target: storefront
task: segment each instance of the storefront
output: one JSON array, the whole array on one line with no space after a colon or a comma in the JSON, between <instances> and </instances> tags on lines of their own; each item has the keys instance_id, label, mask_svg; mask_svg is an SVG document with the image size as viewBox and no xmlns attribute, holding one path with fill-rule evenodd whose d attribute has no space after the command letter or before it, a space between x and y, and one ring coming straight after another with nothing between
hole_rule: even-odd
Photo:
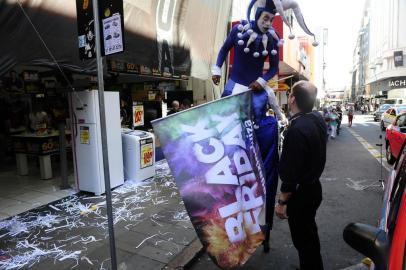
<instances>
[{"instance_id":1,"label":"storefront","mask_svg":"<svg viewBox=\"0 0 406 270\"><path fill-rule=\"evenodd\" d=\"M73 129L72 108L69 104L69 97L78 92L98 88L94 59L85 60L80 55L86 53L89 59L95 51L92 42L93 33L87 32L84 40L78 35L76 17L77 7L90 9L89 1L78 1L70 0L65 3L45 1L26 1L21 5L16 1L5 1L0 12L1 35L10 42L1 45L3 53L0 57L0 108L1 112L0 127L0 177L2 184L0 211L0 219L7 218L78 192L77 177L74 171L75 152L72 152L72 140L78 133ZM125 5L124 13L133 15L124 17L124 53L105 57L105 90L119 92L119 106L122 127L148 130L152 128L151 121L166 116L171 109L173 101L177 100L182 109L209 101L217 96L210 87L205 87L209 75L209 67L213 57L211 49L224 40L225 26L221 23L228 17L231 1L196 2L182 5L175 1L160 1L129 3ZM61 175L62 168L59 147L61 137L65 142L67 181ZM80 135L85 143L87 134L85 129ZM63 122L65 136L58 134ZM199 14L203 19L197 19L189 14ZM78 45L78 39L86 42ZM89 27L83 27L84 31L89 31Z\"/></svg>"},{"instance_id":2,"label":"storefront","mask_svg":"<svg viewBox=\"0 0 406 270\"><path fill-rule=\"evenodd\" d=\"M406 76L402 76L398 77L393 77L380 80L372 83L367 86L371 89L372 96L374 94L376 104L382 104L386 101L391 100L395 101L392 103L398 103L402 104L406 103Z\"/></svg>"}]
</instances>

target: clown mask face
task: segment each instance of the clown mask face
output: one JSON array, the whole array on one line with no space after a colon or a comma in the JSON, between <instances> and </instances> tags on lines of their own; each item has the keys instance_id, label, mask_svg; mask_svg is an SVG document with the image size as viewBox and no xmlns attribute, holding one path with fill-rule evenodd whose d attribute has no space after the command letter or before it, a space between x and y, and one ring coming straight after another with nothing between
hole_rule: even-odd
<instances>
[{"instance_id":1,"label":"clown mask face","mask_svg":"<svg viewBox=\"0 0 406 270\"><path fill-rule=\"evenodd\" d=\"M262 33L267 33L267 31L272 27L273 17L274 19L274 14L269 13L271 12L263 11L261 15L257 22L257 25L259 29Z\"/></svg>"}]
</instances>

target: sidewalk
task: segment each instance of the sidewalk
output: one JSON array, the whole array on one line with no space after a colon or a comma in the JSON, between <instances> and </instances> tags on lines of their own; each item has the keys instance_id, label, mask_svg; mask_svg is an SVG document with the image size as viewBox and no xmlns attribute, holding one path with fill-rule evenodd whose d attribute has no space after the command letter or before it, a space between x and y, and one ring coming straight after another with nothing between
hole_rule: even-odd
<instances>
[{"instance_id":1,"label":"sidewalk","mask_svg":"<svg viewBox=\"0 0 406 270\"><path fill-rule=\"evenodd\" d=\"M8 219L0 221L0 269L19 269L24 268L48 270L55 269L110 269L109 241L106 214L106 206L104 196L93 196L78 194L63 199ZM155 178L147 182L140 184L126 182L124 186L115 189L113 194L114 218L118 269L124 270L131 269L180 269L196 255L202 248L184 207L166 162L161 160L157 165L157 173Z\"/></svg>"}]
</instances>

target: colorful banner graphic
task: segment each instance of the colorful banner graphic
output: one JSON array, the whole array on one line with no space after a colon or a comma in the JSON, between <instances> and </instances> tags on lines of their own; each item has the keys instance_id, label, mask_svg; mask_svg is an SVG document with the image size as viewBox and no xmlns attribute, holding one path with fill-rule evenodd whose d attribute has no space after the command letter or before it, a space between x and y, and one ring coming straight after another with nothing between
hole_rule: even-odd
<instances>
[{"instance_id":1,"label":"colorful banner graphic","mask_svg":"<svg viewBox=\"0 0 406 270\"><path fill-rule=\"evenodd\" d=\"M133 127L145 126L144 125L144 109L143 105L136 104L134 105L133 106Z\"/></svg>"},{"instance_id":2,"label":"colorful banner graphic","mask_svg":"<svg viewBox=\"0 0 406 270\"><path fill-rule=\"evenodd\" d=\"M246 92L194 108L153 122L154 131L159 138L162 148L178 187L188 213L196 231L203 245L210 256L218 266L225 269L237 267L243 265L262 242L264 238L259 225L259 220L265 209L265 182L259 150L257 145L251 120L251 92Z\"/></svg>"}]
</instances>

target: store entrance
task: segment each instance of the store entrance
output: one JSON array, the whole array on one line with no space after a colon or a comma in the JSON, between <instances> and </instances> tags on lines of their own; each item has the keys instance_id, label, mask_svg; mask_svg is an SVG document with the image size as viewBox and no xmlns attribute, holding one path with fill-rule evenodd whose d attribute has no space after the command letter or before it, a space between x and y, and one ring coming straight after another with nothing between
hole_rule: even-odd
<instances>
[{"instance_id":1,"label":"store entrance","mask_svg":"<svg viewBox=\"0 0 406 270\"><path fill-rule=\"evenodd\" d=\"M67 99L65 94L59 93L52 86L47 89L43 81L40 81L37 73L33 72L13 71L1 78L0 93L0 220L16 215L60 199L76 192L75 188L72 159L70 125ZM61 133L65 133L63 144L65 144L66 163L61 164L60 152ZM67 177L61 177L61 171Z\"/></svg>"}]
</instances>

